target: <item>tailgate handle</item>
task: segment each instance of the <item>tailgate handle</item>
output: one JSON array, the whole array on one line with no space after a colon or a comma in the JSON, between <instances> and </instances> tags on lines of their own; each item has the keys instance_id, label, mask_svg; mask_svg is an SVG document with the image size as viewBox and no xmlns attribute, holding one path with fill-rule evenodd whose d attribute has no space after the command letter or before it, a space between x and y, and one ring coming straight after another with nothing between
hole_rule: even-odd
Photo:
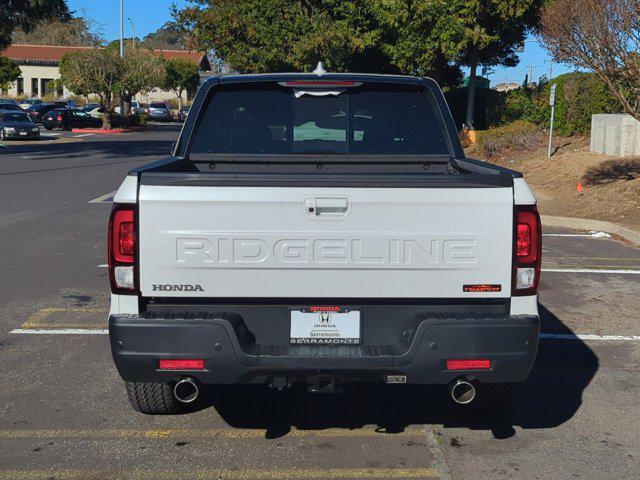
<instances>
[{"instance_id":1,"label":"tailgate handle","mask_svg":"<svg viewBox=\"0 0 640 480\"><path fill-rule=\"evenodd\" d=\"M325 215L326 216L333 216L342 215L346 213L348 209L348 198L317 198L315 212L317 216Z\"/></svg>"}]
</instances>

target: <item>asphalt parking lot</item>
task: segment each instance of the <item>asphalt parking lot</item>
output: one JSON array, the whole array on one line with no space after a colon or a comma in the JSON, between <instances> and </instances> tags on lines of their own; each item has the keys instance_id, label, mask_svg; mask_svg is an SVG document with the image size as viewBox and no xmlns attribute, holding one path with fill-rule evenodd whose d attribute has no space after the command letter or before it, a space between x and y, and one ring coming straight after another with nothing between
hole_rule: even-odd
<instances>
[{"instance_id":1,"label":"asphalt parking lot","mask_svg":"<svg viewBox=\"0 0 640 480\"><path fill-rule=\"evenodd\" d=\"M449 404L445 390L399 386L353 386L340 395L314 395L296 391L272 392L259 388L230 388L211 393L210 407L187 416L149 417L135 413L128 404L123 385L113 365L105 332L109 292L106 265L106 226L112 194L128 170L168 154L180 126L164 124L151 132L120 135L87 135L62 132L39 142L5 142L0 148L0 339L0 479L312 479L397 478L494 479L640 479L640 250L601 233L545 228L540 308L543 319L543 336L535 368L505 414L476 416Z\"/></svg>"}]
</instances>

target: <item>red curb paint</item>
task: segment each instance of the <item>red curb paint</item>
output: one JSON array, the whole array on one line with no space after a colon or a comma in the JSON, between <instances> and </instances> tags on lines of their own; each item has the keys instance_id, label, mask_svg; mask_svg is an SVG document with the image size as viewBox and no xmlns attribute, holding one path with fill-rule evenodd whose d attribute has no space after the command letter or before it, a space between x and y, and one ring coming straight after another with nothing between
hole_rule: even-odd
<instances>
[{"instance_id":1,"label":"red curb paint","mask_svg":"<svg viewBox=\"0 0 640 480\"><path fill-rule=\"evenodd\" d=\"M101 129L92 129L88 128L80 129L81 128L72 129L72 133L83 133L106 134L116 134L146 131L151 129L148 127L133 127L135 128L121 129L111 129L107 130Z\"/></svg>"}]
</instances>

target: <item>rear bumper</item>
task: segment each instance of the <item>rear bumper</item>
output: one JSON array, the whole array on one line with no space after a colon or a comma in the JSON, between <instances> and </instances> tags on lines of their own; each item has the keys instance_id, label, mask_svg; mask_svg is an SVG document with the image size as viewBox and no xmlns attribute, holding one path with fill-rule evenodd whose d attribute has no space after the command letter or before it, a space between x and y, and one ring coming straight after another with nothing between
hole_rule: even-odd
<instances>
[{"instance_id":1,"label":"rear bumper","mask_svg":"<svg viewBox=\"0 0 640 480\"><path fill-rule=\"evenodd\" d=\"M293 380L320 373L328 373L354 380L381 381L384 375L407 375L407 383L432 384L445 384L460 376L469 376L486 383L520 382L526 380L535 360L539 335L539 318L535 316L515 316L479 318L428 318L421 321L405 351L398 352L393 348L381 345L341 346L277 345L256 345L243 341L243 324L241 318L233 315L210 318L142 318L132 315L110 316L109 323L110 341L114 360L121 377L127 381L170 382L188 374L207 384L262 383L275 374L282 374ZM158 360L165 358L205 358L206 370L190 372L158 371ZM491 360L491 369L482 371L446 371L446 359L468 359L487 358Z\"/></svg>"},{"instance_id":2,"label":"rear bumper","mask_svg":"<svg viewBox=\"0 0 640 480\"><path fill-rule=\"evenodd\" d=\"M38 132L29 132L28 131L26 135L20 135L20 132L8 133L4 134L6 139L28 139L39 138L40 134L39 130Z\"/></svg>"}]
</instances>

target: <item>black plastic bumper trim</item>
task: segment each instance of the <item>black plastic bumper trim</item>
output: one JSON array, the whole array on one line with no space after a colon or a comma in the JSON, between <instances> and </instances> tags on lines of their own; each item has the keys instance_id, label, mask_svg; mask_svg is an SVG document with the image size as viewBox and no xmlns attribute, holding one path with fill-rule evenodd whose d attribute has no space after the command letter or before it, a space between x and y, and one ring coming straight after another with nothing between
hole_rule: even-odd
<instances>
[{"instance_id":1,"label":"black plastic bumper trim","mask_svg":"<svg viewBox=\"0 0 640 480\"><path fill-rule=\"evenodd\" d=\"M362 345L346 351L337 347L324 347L311 350L306 354L300 349L296 354L288 345L278 346L242 345L237 333L238 326L236 318L145 319L134 315L110 316L109 323L110 339L113 357L121 377L127 381L168 382L184 376L179 372L157 371L157 361L162 358L205 358L207 371L192 374L201 382L212 384L229 384L262 381L271 374L280 373L294 377L321 372L400 374L407 375L407 383L443 384L463 375L472 375L482 382L519 382L526 380L535 360L539 335L539 318L535 316L518 316L506 317L499 321L494 318L478 318L426 319L421 322L411 344L405 352L393 352L383 346ZM475 372L449 371L444 370L445 359L464 359L469 358L488 358L492 360L492 370Z\"/></svg>"}]
</instances>

